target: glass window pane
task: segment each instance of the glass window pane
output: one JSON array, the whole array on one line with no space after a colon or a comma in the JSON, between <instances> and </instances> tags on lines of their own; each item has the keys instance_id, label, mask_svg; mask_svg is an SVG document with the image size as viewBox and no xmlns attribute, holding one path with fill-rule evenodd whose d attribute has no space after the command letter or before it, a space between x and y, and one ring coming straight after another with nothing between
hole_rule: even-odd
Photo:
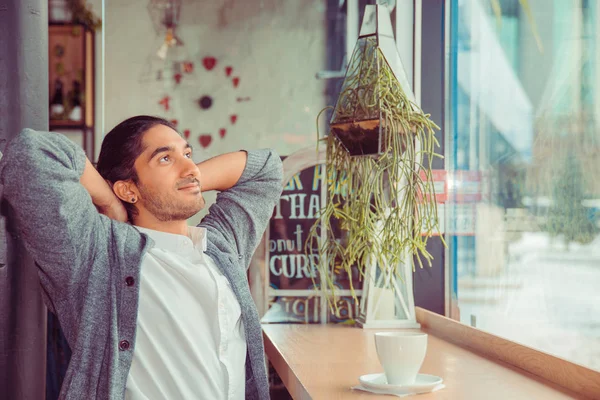
<instances>
[{"instance_id":1,"label":"glass window pane","mask_svg":"<svg viewBox=\"0 0 600 400\"><path fill-rule=\"evenodd\" d=\"M591 0L498 0L452 0L451 24L449 114L448 182L449 194L447 206L450 262L453 279L453 309L458 308L461 322L600 371L600 213L600 183L597 178L600 169L598 120L600 109L598 80L600 76L598 38L599 2Z\"/></svg>"}]
</instances>

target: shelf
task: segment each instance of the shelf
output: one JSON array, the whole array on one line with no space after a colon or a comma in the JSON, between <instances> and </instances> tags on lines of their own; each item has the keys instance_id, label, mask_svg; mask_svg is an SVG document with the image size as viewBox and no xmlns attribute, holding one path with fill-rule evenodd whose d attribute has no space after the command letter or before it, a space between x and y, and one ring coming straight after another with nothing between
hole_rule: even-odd
<instances>
[{"instance_id":1,"label":"shelf","mask_svg":"<svg viewBox=\"0 0 600 400\"><path fill-rule=\"evenodd\" d=\"M76 24L50 23L48 29L49 94L51 102L57 101L67 107L67 102L73 103L73 96L78 96L81 108L81 119L76 121L67 119L61 120L49 119L49 129L71 135L76 134L81 137L81 144L90 161L94 158L95 130L94 110L95 86L95 47L94 43L95 33L82 24Z\"/></svg>"},{"instance_id":2,"label":"shelf","mask_svg":"<svg viewBox=\"0 0 600 400\"><path fill-rule=\"evenodd\" d=\"M52 119L49 123L49 128L52 129L67 129L74 130L78 129L80 130L93 129L93 127L85 124L85 123L73 121L74 122L64 121L52 121Z\"/></svg>"}]
</instances>

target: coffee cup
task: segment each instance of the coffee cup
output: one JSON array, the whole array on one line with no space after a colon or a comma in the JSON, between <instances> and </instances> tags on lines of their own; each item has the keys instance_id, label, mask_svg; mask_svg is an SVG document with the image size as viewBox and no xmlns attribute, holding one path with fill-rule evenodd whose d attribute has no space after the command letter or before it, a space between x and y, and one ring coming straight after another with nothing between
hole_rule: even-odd
<instances>
[{"instance_id":1,"label":"coffee cup","mask_svg":"<svg viewBox=\"0 0 600 400\"><path fill-rule=\"evenodd\" d=\"M384 369L387 383L393 385L409 385L414 383L425 357L427 346L427 334L419 332L379 332L375 334L375 341L378 358Z\"/></svg>"}]
</instances>

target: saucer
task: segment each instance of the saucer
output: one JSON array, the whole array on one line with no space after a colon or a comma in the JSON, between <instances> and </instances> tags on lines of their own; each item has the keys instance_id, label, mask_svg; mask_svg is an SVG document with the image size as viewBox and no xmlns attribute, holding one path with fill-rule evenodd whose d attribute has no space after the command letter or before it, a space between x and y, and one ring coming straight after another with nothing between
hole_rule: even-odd
<instances>
[{"instance_id":1,"label":"saucer","mask_svg":"<svg viewBox=\"0 0 600 400\"><path fill-rule=\"evenodd\" d=\"M413 384L401 385L395 385L387 384L387 380L384 373L379 373L375 374L371 374L360 376L359 381L365 388L386 391L398 391L416 393L416 394L431 392L435 387L443 382L442 378L437 376L425 374L418 374Z\"/></svg>"}]
</instances>

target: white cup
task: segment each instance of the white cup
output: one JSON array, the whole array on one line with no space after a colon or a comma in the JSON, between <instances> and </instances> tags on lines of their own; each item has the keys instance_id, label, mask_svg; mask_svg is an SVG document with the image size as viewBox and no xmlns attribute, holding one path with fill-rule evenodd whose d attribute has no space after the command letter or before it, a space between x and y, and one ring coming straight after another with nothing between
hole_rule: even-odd
<instances>
[{"instance_id":1,"label":"white cup","mask_svg":"<svg viewBox=\"0 0 600 400\"><path fill-rule=\"evenodd\" d=\"M375 341L378 358L384 369L388 384L395 385L406 385L413 384L425 358L427 346L427 334L418 332L380 332L375 334Z\"/></svg>"}]
</instances>

